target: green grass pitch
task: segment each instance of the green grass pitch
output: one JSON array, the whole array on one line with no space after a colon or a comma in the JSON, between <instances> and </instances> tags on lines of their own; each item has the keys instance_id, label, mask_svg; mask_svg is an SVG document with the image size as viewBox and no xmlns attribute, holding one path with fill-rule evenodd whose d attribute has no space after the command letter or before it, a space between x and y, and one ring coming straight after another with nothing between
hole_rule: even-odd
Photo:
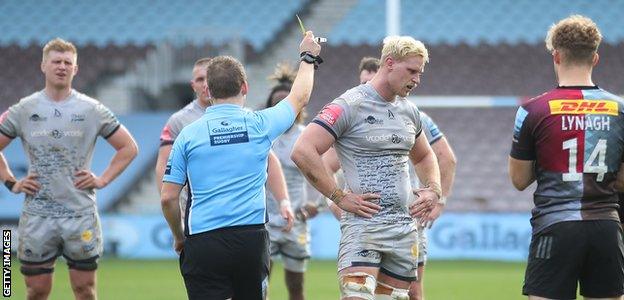
<instances>
[{"instance_id":1,"label":"green grass pitch","mask_svg":"<svg viewBox=\"0 0 624 300\"><path fill-rule=\"evenodd\" d=\"M459 299L527 299L521 293L525 263L486 262L476 261L429 261L425 275L426 298L430 300L442 299L446 300ZM124 260L107 258L101 260L98 272L98 299L111 299L116 300L131 299L135 300L148 299L186 299L183 283L176 260ZM314 260L309 263L308 271L305 276L305 290L307 299L313 300L338 299L339 295L337 282L335 261L320 261ZM52 293L50 299L73 299L68 277L68 271L63 260L59 260L56 266ZM273 269L269 295L271 300L288 299L285 285L282 265L278 261ZM25 299L25 290L23 278L19 271L17 260L13 258L12 275L12 298Z\"/></svg>"}]
</instances>

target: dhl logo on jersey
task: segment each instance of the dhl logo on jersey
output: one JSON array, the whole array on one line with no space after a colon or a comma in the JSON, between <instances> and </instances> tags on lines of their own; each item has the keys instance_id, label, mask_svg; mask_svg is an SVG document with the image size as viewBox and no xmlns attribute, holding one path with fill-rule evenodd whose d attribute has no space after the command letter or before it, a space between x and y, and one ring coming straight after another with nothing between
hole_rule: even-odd
<instances>
[{"instance_id":1,"label":"dhl logo on jersey","mask_svg":"<svg viewBox=\"0 0 624 300\"><path fill-rule=\"evenodd\" d=\"M604 114L618 116L618 104L616 101L608 100L578 100L573 99L569 100L549 100L550 114Z\"/></svg>"}]
</instances>

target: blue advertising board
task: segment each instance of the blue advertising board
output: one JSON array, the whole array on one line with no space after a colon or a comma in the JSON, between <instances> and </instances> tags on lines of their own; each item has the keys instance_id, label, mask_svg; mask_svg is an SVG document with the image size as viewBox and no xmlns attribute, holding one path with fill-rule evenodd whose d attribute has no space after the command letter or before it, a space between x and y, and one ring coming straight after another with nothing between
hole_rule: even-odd
<instances>
[{"instance_id":1,"label":"blue advertising board","mask_svg":"<svg viewBox=\"0 0 624 300\"><path fill-rule=\"evenodd\" d=\"M526 261L531 234L530 217L529 213L445 213L436 222L432 229L426 231L429 239L428 254L429 259L468 259L510 261ZM172 249L173 242L169 229L163 217L159 215L103 215L102 222L106 255L113 255L125 258L139 258L143 259L172 258L177 257ZM330 213L323 213L310 221L311 247L312 257L316 259L336 259L340 236L339 224Z\"/></svg>"}]
</instances>

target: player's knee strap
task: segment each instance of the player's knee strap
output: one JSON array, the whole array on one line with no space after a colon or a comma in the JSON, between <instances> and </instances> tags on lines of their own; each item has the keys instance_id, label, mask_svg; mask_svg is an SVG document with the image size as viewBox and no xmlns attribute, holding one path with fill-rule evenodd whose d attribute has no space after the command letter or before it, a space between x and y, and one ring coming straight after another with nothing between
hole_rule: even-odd
<instances>
[{"instance_id":1,"label":"player's knee strap","mask_svg":"<svg viewBox=\"0 0 624 300\"><path fill-rule=\"evenodd\" d=\"M25 276L33 276L53 273L54 269L53 267L48 268L42 267L31 267L22 265L20 268L20 272Z\"/></svg>"},{"instance_id":2,"label":"player's knee strap","mask_svg":"<svg viewBox=\"0 0 624 300\"><path fill-rule=\"evenodd\" d=\"M409 300L409 290L405 289L401 289L395 288L389 285L379 282L378 281L375 291L375 300Z\"/></svg>"},{"instance_id":3,"label":"player's knee strap","mask_svg":"<svg viewBox=\"0 0 624 300\"><path fill-rule=\"evenodd\" d=\"M361 272L355 272L342 275L340 279L340 288L342 297L355 297L364 299L369 300L374 300L374 293L376 280L375 277L367 273Z\"/></svg>"},{"instance_id":4,"label":"player's knee strap","mask_svg":"<svg viewBox=\"0 0 624 300\"><path fill-rule=\"evenodd\" d=\"M97 262L97 258L99 257L94 257L89 259L83 260L74 260L67 258L67 262L68 268L83 271L92 271L96 270L98 265Z\"/></svg>"}]
</instances>

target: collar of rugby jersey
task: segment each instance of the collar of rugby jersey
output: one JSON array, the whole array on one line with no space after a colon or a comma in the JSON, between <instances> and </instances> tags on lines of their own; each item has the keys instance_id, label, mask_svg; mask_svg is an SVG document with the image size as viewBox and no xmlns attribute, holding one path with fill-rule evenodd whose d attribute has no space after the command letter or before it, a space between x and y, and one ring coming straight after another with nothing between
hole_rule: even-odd
<instances>
[{"instance_id":1,"label":"collar of rugby jersey","mask_svg":"<svg viewBox=\"0 0 624 300\"><path fill-rule=\"evenodd\" d=\"M66 98L59 101L57 101L51 98L45 91L46 90L41 90L40 93L42 94L43 98L49 102L58 106L64 105L68 103L75 98L77 92L73 89L71 89L71 90L67 97Z\"/></svg>"},{"instance_id":2,"label":"collar of rugby jersey","mask_svg":"<svg viewBox=\"0 0 624 300\"><path fill-rule=\"evenodd\" d=\"M396 105L397 101L401 100L401 98L397 96L394 97L396 98L392 101L388 101L384 99L370 83L371 82L368 82L362 85L364 85L364 92L370 97L374 100L380 102L384 103L388 105Z\"/></svg>"}]
</instances>

